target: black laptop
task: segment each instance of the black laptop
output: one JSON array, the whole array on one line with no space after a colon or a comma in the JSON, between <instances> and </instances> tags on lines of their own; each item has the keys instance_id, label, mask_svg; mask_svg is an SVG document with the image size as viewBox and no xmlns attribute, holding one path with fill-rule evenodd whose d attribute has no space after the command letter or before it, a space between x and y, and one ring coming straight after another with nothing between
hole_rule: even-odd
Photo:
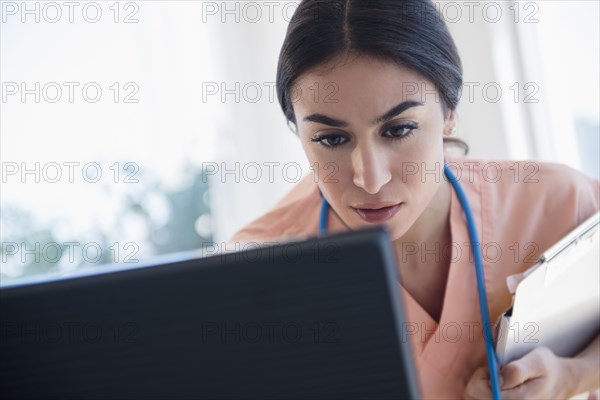
<instances>
[{"instance_id":1,"label":"black laptop","mask_svg":"<svg viewBox=\"0 0 600 400\"><path fill-rule=\"evenodd\" d=\"M393 253L387 230L382 226L300 241L292 241L235 253L229 253L203 258L164 259L127 269L121 265L98 267L93 272L35 283L17 284L0 288L0 397L5 398L137 398L150 399L205 398L418 398L417 383L408 341L402 335L403 319Z\"/></svg>"}]
</instances>

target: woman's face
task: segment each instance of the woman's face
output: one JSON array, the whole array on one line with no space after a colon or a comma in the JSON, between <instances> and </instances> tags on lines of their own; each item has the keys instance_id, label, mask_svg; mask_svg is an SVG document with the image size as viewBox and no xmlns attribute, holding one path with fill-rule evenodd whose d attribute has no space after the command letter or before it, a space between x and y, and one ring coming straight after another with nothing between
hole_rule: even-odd
<instances>
[{"instance_id":1,"label":"woman's face","mask_svg":"<svg viewBox=\"0 0 600 400\"><path fill-rule=\"evenodd\" d=\"M445 121L439 96L433 84L416 72L392 63L364 57L345 62L340 58L300 76L295 85L292 98L299 136L308 159L315 172L320 190L341 219L352 229L380 223L387 225L394 240L404 235L417 219L426 209L445 180L443 173L443 137L454 125L453 112ZM391 206L378 212L363 210Z\"/></svg>"}]
</instances>

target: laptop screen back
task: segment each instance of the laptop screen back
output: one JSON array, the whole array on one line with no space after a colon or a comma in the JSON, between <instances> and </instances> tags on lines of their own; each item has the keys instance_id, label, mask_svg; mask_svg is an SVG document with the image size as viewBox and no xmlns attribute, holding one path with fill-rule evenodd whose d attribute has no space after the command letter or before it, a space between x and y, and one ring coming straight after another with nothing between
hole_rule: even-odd
<instances>
[{"instance_id":1,"label":"laptop screen back","mask_svg":"<svg viewBox=\"0 0 600 400\"><path fill-rule=\"evenodd\" d=\"M10 397L153 398L418 398L408 341L401 338L403 320L393 255L387 232L381 227L298 241L199 259L187 259L125 270L0 289L1 341L0 392Z\"/></svg>"}]
</instances>

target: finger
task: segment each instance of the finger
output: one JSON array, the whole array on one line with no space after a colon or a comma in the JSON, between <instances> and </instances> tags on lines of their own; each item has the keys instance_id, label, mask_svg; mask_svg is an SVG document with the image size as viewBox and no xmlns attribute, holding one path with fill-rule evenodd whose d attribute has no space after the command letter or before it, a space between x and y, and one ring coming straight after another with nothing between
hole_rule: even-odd
<instances>
[{"instance_id":1,"label":"finger","mask_svg":"<svg viewBox=\"0 0 600 400\"><path fill-rule=\"evenodd\" d=\"M597 388L597 389L590 391L588 396L588 400L600 400L600 388Z\"/></svg>"},{"instance_id":2,"label":"finger","mask_svg":"<svg viewBox=\"0 0 600 400\"><path fill-rule=\"evenodd\" d=\"M501 396L502 400L513 400L534 399L551 398L548 396L543 396L544 389L547 384L543 379L529 379L524 383L511 389L505 389L501 391Z\"/></svg>"},{"instance_id":3,"label":"finger","mask_svg":"<svg viewBox=\"0 0 600 400\"><path fill-rule=\"evenodd\" d=\"M492 399L492 394L489 385L489 373L487 368L481 367L475 371L465 388L464 397L466 399Z\"/></svg>"},{"instance_id":4,"label":"finger","mask_svg":"<svg viewBox=\"0 0 600 400\"><path fill-rule=\"evenodd\" d=\"M544 372L544 360L546 356L545 352L550 350L541 347L535 349L522 357L506 365L501 369L500 374L503 381L502 389L512 389L522 384L528 380L542 376Z\"/></svg>"}]
</instances>

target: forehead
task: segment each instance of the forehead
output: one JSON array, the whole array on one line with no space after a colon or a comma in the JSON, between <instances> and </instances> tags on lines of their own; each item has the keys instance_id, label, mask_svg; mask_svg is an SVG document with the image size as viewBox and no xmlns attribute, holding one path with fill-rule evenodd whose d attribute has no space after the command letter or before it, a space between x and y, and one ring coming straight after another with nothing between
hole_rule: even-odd
<instances>
[{"instance_id":1,"label":"forehead","mask_svg":"<svg viewBox=\"0 0 600 400\"><path fill-rule=\"evenodd\" d=\"M358 118L370 118L406 100L420 101L428 105L439 104L440 100L434 85L419 73L407 67L390 62L368 57L338 58L312 69L298 78L290 94L290 98L297 116L301 120L302 115L306 115L316 112L347 119Z\"/></svg>"}]
</instances>

